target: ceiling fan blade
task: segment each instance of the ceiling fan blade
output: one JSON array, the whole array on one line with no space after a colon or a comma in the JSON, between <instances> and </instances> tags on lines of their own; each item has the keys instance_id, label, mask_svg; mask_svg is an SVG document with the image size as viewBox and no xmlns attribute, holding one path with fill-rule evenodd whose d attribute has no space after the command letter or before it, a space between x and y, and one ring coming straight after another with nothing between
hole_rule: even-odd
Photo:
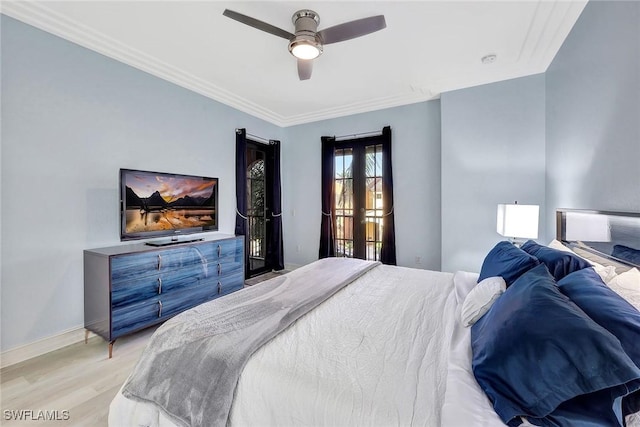
<instances>
[{"instance_id":1,"label":"ceiling fan blade","mask_svg":"<svg viewBox=\"0 0 640 427\"><path fill-rule=\"evenodd\" d=\"M386 28L386 23L384 15L377 15L348 22L324 29L317 33L321 38L324 44L329 44L344 41L366 35Z\"/></svg>"},{"instance_id":2,"label":"ceiling fan blade","mask_svg":"<svg viewBox=\"0 0 640 427\"><path fill-rule=\"evenodd\" d=\"M271 34L289 40L295 36L291 33L267 23L225 8L223 15L230 18L247 25Z\"/></svg>"},{"instance_id":3,"label":"ceiling fan blade","mask_svg":"<svg viewBox=\"0 0 640 427\"><path fill-rule=\"evenodd\" d=\"M297 66L299 78L301 80L306 80L310 79L312 73L313 65L313 60L306 60L298 59L297 62Z\"/></svg>"}]
</instances>

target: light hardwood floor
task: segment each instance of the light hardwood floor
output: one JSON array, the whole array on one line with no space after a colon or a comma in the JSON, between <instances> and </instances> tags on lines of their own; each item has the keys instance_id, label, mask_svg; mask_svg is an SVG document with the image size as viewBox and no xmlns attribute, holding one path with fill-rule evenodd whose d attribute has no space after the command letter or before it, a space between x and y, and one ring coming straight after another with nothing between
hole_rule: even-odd
<instances>
[{"instance_id":1,"label":"light hardwood floor","mask_svg":"<svg viewBox=\"0 0 640 427\"><path fill-rule=\"evenodd\" d=\"M135 363L158 325L134 334L119 338L114 345L112 359L108 359L108 344L102 338L95 336L89 339L87 343L77 343L32 359L4 368L0 370L0 424L4 427L50 426L71 427L106 427L110 403L132 370ZM60 418L64 417L63 411L68 411L69 419L51 422L7 419L7 410L10 416L21 410L26 411L33 411L34 416L40 411L57 411ZM258 283L274 276L267 274L253 279L252 284Z\"/></svg>"},{"instance_id":2,"label":"light hardwood floor","mask_svg":"<svg viewBox=\"0 0 640 427\"><path fill-rule=\"evenodd\" d=\"M99 337L95 336L89 339L87 344L78 343L14 365L3 368L0 372L0 399L2 411L0 425L8 427L45 426L103 427L107 425L109 404L126 379L156 326L135 334L120 338L114 344L112 359L108 359L108 347L106 342ZM33 411L35 417L38 411L58 411L58 419L65 418L63 411L68 411L68 420L46 422L42 421L18 421L10 419L13 413L5 411Z\"/></svg>"}]
</instances>

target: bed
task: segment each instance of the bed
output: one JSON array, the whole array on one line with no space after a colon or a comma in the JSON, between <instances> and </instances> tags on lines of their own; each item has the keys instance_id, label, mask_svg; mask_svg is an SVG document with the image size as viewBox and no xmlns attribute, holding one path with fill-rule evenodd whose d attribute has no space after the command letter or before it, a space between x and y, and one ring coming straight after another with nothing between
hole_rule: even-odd
<instances>
[{"instance_id":1,"label":"bed","mask_svg":"<svg viewBox=\"0 0 640 427\"><path fill-rule=\"evenodd\" d=\"M640 350L640 312L633 305L640 290L640 275L632 258L640 247L633 233L640 232L640 215L580 211L576 213L610 217L608 239L619 237L618 219L623 221L624 257L612 256L614 244L592 249L588 237L567 241L566 231L575 211L558 211L558 237L547 246L528 241L530 251L538 251L539 259L527 252L534 266L503 265L492 258L503 249L521 256L524 250L501 242L489 252L479 273L465 272L447 273L383 265L378 263L340 258L322 260L218 300L197 307L166 322L154 334L134 370L110 406L109 426L239 425L334 426L378 425L463 426L547 425L571 425L574 414L593 402L574 402L569 394L561 398L570 402L547 417L535 411L546 411L537 407L526 418L513 409L513 395L524 401L522 390L503 389L502 365L509 365L499 351L491 355L486 348L500 348L493 325L503 322L504 310L519 301L538 300L540 295L527 296L530 289L544 289L556 305L560 298L576 320L574 327L588 329L585 340L558 340L529 344L545 334L542 323L526 333L519 332L504 354L518 346L524 353L563 346L565 341L598 349L585 363L620 367L613 372L598 373L594 393L607 392L606 398L596 395L598 402L608 402L604 411L621 425L640 425L640 359L633 359ZM577 290L579 302L584 281L593 281L618 311L619 303L631 324L619 340L576 307L557 289ZM565 253L559 267L543 262L549 250ZM550 381L568 382L552 369ZM522 285L525 278L532 283L547 283L548 287ZM586 414L582 425L597 425ZM564 276L557 280L566 282L563 287L556 286L556 273ZM546 328L558 328L563 325L547 321ZM587 251L590 259L576 254L576 250ZM517 383L528 383L530 375L524 375ZM483 366L484 360L493 360L493 365Z\"/></svg>"}]
</instances>

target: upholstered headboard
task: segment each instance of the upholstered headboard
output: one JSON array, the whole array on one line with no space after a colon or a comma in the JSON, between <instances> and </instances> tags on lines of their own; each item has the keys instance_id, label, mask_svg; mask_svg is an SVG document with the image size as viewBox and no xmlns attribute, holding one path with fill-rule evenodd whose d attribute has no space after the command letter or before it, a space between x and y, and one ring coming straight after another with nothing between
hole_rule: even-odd
<instances>
[{"instance_id":1,"label":"upholstered headboard","mask_svg":"<svg viewBox=\"0 0 640 427\"><path fill-rule=\"evenodd\" d=\"M607 264L615 265L618 272L634 267L640 268L640 213L566 209L558 209L556 213L556 239L562 242L584 257L598 263L603 264L603 259L607 260Z\"/></svg>"}]
</instances>

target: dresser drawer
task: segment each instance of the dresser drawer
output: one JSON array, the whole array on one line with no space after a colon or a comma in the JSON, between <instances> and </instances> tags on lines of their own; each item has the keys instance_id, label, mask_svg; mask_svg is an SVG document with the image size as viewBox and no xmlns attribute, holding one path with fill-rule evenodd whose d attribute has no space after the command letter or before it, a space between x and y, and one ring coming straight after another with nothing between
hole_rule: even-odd
<instances>
[{"instance_id":1,"label":"dresser drawer","mask_svg":"<svg viewBox=\"0 0 640 427\"><path fill-rule=\"evenodd\" d=\"M185 310L208 300L218 293L215 286L211 285L209 286L198 286L190 293L176 293L159 296L143 301L138 302L115 308L113 308L112 315L112 339L165 320Z\"/></svg>"},{"instance_id":2,"label":"dresser drawer","mask_svg":"<svg viewBox=\"0 0 640 427\"><path fill-rule=\"evenodd\" d=\"M161 307L161 302L157 297L140 302L131 304L123 307L112 309L111 326L111 335L110 339L114 340L119 337L128 333L134 331L161 321L162 312Z\"/></svg>"},{"instance_id":3,"label":"dresser drawer","mask_svg":"<svg viewBox=\"0 0 640 427\"><path fill-rule=\"evenodd\" d=\"M180 289L193 287L210 278L216 280L227 279L233 277L238 283L243 284L242 276L244 271L242 262L228 261L221 260L208 262L170 270L155 271L138 276L131 274L116 281L112 279L111 301L113 308L129 304Z\"/></svg>"},{"instance_id":4,"label":"dresser drawer","mask_svg":"<svg viewBox=\"0 0 640 427\"><path fill-rule=\"evenodd\" d=\"M218 282L220 290L219 291L218 296L223 296L241 289L244 287L244 270L239 270L241 271L236 271L227 275L223 278L219 279Z\"/></svg>"},{"instance_id":5,"label":"dresser drawer","mask_svg":"<svg viewBox=\"0 0 640 427\"><path fill-rule=\"evenodd\" d=\"M242 282L243 272L221 280L210 278L187 290L170 292L144 300L112 308L112 340L128 333L165 320L188 309L222 296L235 292L243 287Z\"/></svg>"},{"instance_id":6,"label":"dresser drawer","mask_svg":"<svg viewBox=\"0 0 640 427\"><path fill-rule=\"evenodd\" d=\"M139 277L126 281L122 281L112 284L112 307L116 307L147 299L182 289L185 289L200 285L201 281L211 277L218 278L217 274L209 273L207 266L192 266L179 269Z\"/></svg>"},{"instance_id":7,"label":"dresser drawer","mask_svg":"<svg viewBox=\"0 0 640 427\"><path fill-rule=\"evenodd\" d=\"M242 262L225 262L221 261L210 265L209 268L210 276L220 278L224 278L228 277L233 276L239 273L244 273L244 267Z\"/></svg>"},{"instance_id":8,"label":"dresser drawer","mask_svg":"<svg viewBox=\"0 0 640 427\"><path fill-rule=\"evenodd\" d=\"M111 264L112 283L117 284L130 281L141 276L151 275L188 267L199 267L205 270L209 263L215 262L218 258L217 253L217 248L212 245L194 245L190 246L160 251L153 251L130 255L113 257Z\"/></svg>"},{"instance_id":9,"label":"dresser drawer","mask_svg":"<svg viewBox=\"0 0 640 427\"><path fill-rule=\"evenodd\" d=\"M218 242L215 246L214 251L216 256L216 260L226 262L232 261L236 261L244 263L244 254L243 252L244 244L242 239L231 239Z\"/></svg>"}]
</instances>

